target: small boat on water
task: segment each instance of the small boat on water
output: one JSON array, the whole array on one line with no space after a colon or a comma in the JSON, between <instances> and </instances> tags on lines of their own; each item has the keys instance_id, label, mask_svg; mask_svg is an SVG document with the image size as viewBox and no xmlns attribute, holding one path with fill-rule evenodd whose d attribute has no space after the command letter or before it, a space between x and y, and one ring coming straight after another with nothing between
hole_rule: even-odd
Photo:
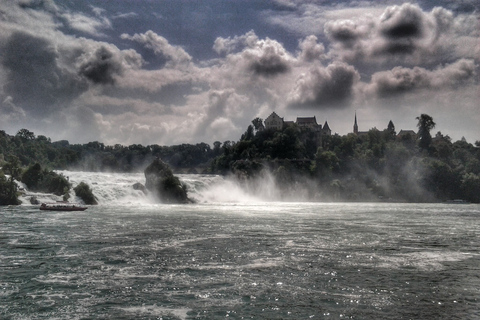
<instances>
[{"instance_id":1,"label":"small boat on water","mask_svg":"<svg viewBox=\"0 0 480 320\"><path fill-rule=\"evenodd\" d=\"M61 202L56 202L54 203L42 203L40 207L40 210L59 211L83 211L87 209L87 206L82 205L77 203Z\"/></svg>"}]
</instances>

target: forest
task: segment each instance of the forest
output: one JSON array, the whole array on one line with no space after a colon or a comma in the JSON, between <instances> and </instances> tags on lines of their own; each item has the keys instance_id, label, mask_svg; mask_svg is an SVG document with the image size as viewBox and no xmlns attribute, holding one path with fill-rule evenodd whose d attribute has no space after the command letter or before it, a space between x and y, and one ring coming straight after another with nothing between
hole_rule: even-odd
<instances>
[{"instance_id":1,"label":"forest","mask_svg":"<svg viewBox=\"0 0 480 320\"><path fill-rule=\"evenodd\" d=\"M228 175L245 184L269 175L285 196L293 189L302 189L308 192L310 201L389 201L412 202L438 202L458 200L480 203L480 140L473 145L464 139L452 143L449 136L438 132L432 137L431 133L435 126L432 116L424 114L417 117L418 134L398 136L392 122L383 130L373 128L359 136L355 134L323 136L320 143L315 137L315 133L295 125L286 126L281 130L264 130L261 118L255 118L238 141L213 142L213 147L205 143L168 146L150 145L108 146L96 141L85 144L71 144L65 140L53 142L48 138L22 128L14 137L0 130L0 204L14 204L16 188L13 178L35 188L66 195L70 185L52 171L62 169L88 171L132 172L141 171L156 158L160 158L172 168L174 172Z\"/></svg>"}]
</instances>

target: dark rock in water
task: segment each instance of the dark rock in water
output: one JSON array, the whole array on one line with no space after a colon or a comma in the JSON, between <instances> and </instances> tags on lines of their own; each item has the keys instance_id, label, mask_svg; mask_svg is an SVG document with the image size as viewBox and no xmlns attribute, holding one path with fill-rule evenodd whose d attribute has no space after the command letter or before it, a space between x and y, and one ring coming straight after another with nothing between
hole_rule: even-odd
<instances>
[{"instance_id":1,"label":"dark rock in water","mask_svg":"<svg viewBox=\"0 0 480 320\"><path fill-rule=\"evenodd\" d=\"M74 189L76 196L80 197L86 205L96 205L98 204L97 199L93 194L93 193L89 185L84 182L80 182Z\"/></svg>"},{"instance_id":2,"label":"dark rock in water","mask_svg":"<svg viewBox=\"0 0 480 320\"><path fill-rule=\"evenodd\" d=\"M30 203L33 205L37 205L41 203L40 202L37 198L36 196L32 196L30 199Z\"/></svg>"},{"instance_id":3,"label":"dark rock in water","mask_svg":"<svg viewBox=\"0 0 480 320\"><path fill-rule=\"evenodd\" d=\"M188 203L192 202L187 196L187 190L186 185L181 183L178 177L174 176L172 171L169 166L159 159L155 159L145 170L144 172L146 179L146 183L145 185L146 189L155 194L162 203Z\"/></svg>"},{"instance_id":4,"label":"dark rock in water","mask_svg":"<svg viewBox=\"0 0 480 320\"><path fill-rule=\"evenodd\" d=\"M143 192L145 194L149 193L148 192L145 186L142 184L138 182L134 184L133 187L134 190L139 190Z\"/></svg>"}]
</instances>

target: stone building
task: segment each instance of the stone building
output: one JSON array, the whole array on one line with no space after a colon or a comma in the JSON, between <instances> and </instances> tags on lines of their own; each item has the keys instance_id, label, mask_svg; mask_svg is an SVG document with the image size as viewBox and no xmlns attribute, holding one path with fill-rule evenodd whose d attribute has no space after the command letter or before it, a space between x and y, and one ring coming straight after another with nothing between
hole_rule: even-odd
<instances>
[{"instance_id":1,"label":"stone building","mask_svg":"<svg viewBox=\"0 0 480 320\"><path fill-rule=\"evenodd\" d=\"M302 133L303 140L313 139L318 147L322 145L322 136L331 136L331 130L326 120L323 128L321 124L318 124L315 116L311 117L297 117L296 121L285 121L284 118L279 117L274 111L265 120L265 129L269 130L280 130L287 126L296 125Z\"/></svg>"},{"instance_id":2,"label":"stone building","mask_svg":"<svg viewBox=\"0 0 480 320\"><path fill-rule=\"evenodd\" d=\"M265 120L265 127L268 131L270 129L279 130L283 129L284 123L284 122L283 118L279 117L275 112L272 112Z\"/></svg>"}]
</instances>

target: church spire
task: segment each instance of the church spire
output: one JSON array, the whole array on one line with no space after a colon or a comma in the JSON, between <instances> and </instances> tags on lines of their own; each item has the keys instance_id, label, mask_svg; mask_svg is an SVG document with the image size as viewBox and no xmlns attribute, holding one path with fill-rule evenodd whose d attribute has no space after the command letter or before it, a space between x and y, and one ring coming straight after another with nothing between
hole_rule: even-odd
<instances>
[{"instance_id":1,"label":"church spire","mask_svg":"<svg viewBox=\"0 0 480 320\"><path fill-rule=\"evenodd\" d=\"M358 134L358 128L357 121L356 110L355 112L355 117L353 129L354 134Z\"/></svg>"}]
</instances>

